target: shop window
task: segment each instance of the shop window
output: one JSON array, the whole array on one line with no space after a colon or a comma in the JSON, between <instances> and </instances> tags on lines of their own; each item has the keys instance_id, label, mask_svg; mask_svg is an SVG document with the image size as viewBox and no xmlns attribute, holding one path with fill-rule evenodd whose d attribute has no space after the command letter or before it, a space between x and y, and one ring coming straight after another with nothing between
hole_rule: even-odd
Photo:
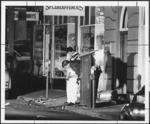
<instances>
[{"instance_id":1,"label":"shop window","mask_svg":"<svg viewBox=\"0 0 150 124\"><path fill-rule=\"evenodd\" d=\"M63 21L63 23L67 23L67 16L62 17L64 18Z\"/></svg>"},{"instance_id":2,"label":"shop window","mask_svg":"<svg viewBox=\"0 0 150 124\"><path fill-rule=\"evenodd\" d=\"M67 41L67 25L61 25L63 26L57 25L59 26L55 26L55 36L54 41L55 39L54 44L54 66L53 77L63 77L65 76L63 72L62 63L62 61L66 59L66 55Z\"/></svg>"},{"instance_id":3,"label":"shop window","mask_svg":"<svg viewBox=\"0 0 150 124\"><path fill-rule=\"evenodd\" d=\"M89 6L85 6L85 25L89 25Z\"/></svg>"},{"instance_id":4,"label":"shop window","mask_svg":"<svg viewBox=\"0 0 150 124\"><path fill-rule=\"evenodd\" d=\"M52 21L53 17L51 16L45 16L45 24L52 24Z\"/></svg>"},{"instance_id":5,"label":"shop window","mask_svg":"<svg viewBox=\"0 0 150 124\"><path fill-rule=\"evenodd\" d=\"M90 20L91 24L95 24L95 7L91 7L91 13Z\"/></svg>"},{"instance_id":6,"label":"shop window","mask_svg":"<svg viewBox=\"0 0 150 124\"><path fill-rule=\"evenodd\" d=\"M75 16L69 16L68 19L68 23L75 23Z\"/></svg>"},{"instance_id":7,"label":"shop window","mask_svg":"<svg viewBox=\"0 0 150 124\"><path fill-rule=\"evenodd\" d=\"M62 24L62 16L59 16L59 24Z\"/></svg>"},{"instance_id":8,"label":"shop window","mask_svg":"<svg viewBox=\"0 0 150 124\"><path fill-rule=\"evenodd\" d=\"M56 16L54 16L54 24L57 24L58 22L58 17Z\"/></svg>"},{"instance_id":9,"label":"shop window","mask_svg":"<svg viewBox=\"0 0 150 124\"><path fill-rule=\"evenodd\" d=\"M95 30L94 26L89 26L91 27L83 27L81 30L81 53L89 52L94 50L94 36Z\"/></svg>"},{"instance_id":10,"label":"shop window","mask_svg":"<svg viewBox=\"0 0 150 124\"><path fill-rule=\"evenodd\" d=\"M80 25L83 25L83 19L84 19L82 15L80 18Z\"/></svg>"},{"instance_id":11,"label":"shop window","mask_svg":"<svg viewBox=\"0 0 150 124\"><path fill-rule=\"evenodd\" d=\"M43 25L37 25L34 27L34 31L33 46L33 53L34 65L34 69L33 74L37 76L41 76L42 74L42 70L41 66L42 68L43 56Z\"/></svg>"}]
</instances>

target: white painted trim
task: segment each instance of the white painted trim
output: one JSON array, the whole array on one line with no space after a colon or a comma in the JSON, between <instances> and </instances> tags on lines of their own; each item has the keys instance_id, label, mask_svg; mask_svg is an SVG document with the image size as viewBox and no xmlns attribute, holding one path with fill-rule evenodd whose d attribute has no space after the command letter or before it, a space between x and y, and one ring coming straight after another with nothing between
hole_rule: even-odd
<instances>
[{"instance_id":1,"label":"white painted trim","mask_svg":"<svg viewBox=\"0 0 150 124\"><path fill-rule=\"evenodd\" d=\"M123 25L124 15L126 7L127 6L123 6L122 11L121 9L120 22L119 30L122 31L128 31L128 28L124 28L122 27Z\"/></svg>"},{"instance_id":2,"label":"white painted trim","mask_svg":"<svg viewBox=\"0 0 150 124\"><path fill-rule=\"evenodd\" d=\"M125 7L123 7L121 12L120 19L120 24L119 29L122 30L123 20L123 16L125 11Z\"/></svg>"},{"instance_id":3,"label":"white painted trim","mask_svg":"<svg viewBox=\"0 0 150 124\"><path fill-rule=\"evenodd\" d=\"M89 26L91 23L91 6L89 6Z\"/></svg>"},{"instance_id":4,"label":"white painted trim","mask_svg":"<svg viewBox=\"0 0 150 124\"><path fill-rule=\"evenodd\" d=\"M81 51L80 46L81 48L81 33L80 20L80 16L78 16L78 41L77 44L79 54Z\"/></svg>"},{"instance_id":5,"label":"white painted trim","mask_svg":"<svg viewBox=\"0 0 150 124\"><path fill-rule=\"evenodd\" d=\"M55 53L54 49L55 45L54 44L54 15L52 18L52 48L51 49L52 53L51 57L52 63L51 69L52 75L52 79L54 76L54 67L53 69L54 65L54 53L55 55L54 51Z\"/></svg>"},{"instance_id":6,"label":"white painted trim","mask_svg":"<svg viewBox=\"0 0 150 124\"><path fill-rule=\"evenodd\" d=\"M45 25L43 25L43 71L42 71L44 76L45 72L45 56L46 56L45 52L46 46L45 47L45 43L46 45L45 40L46 42L45 38L46 40L45 35L46 37L45 32ZM43 16L43 23L45 23L45 16Z\"/></svg>"}]
</instances>

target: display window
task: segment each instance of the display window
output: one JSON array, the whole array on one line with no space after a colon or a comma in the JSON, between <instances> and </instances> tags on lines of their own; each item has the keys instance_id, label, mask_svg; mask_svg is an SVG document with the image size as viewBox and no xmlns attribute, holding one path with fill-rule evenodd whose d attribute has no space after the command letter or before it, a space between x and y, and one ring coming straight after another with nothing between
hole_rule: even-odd
<instances>
[{"instance_id":1,"label":"display window","mask_svg":"<svg viewBox=\"0 0 150 124\"><path fill-rule=\"evenodd\" d=\"M35 25L34 30L34 36L33 41L34 39L33 46L33 52L34 66L34 73L33 71L34 75L38 76L42 76L42 72L43 58L43 25Z\"/></svg>"},{"instance_id":2,"label":"display window","mask_svg":"<svg viewBox=\"0 0 150 124\"><path fill-rule=\"evenodd\" d=\"M54 40L52 44L52 48L53 54L54 55L52 59L52 78L64 78L66 77L64 69L62 66L62 63L65 59L66 61L67 56L66 49L70 46L74 48L76 44L75 37L75 25L72 23L68 23L70 24L55 25L54 28Z\"/></svg>"},{"instance_id":3,"label":"display window","mask_svg":"<svg viewBox=\"0 0 150 124\"><path fill-rule=\"evenodd\" d=\"M66 59L66 55L67 43L67 25L57 25L59 26L55 26L54 31L55 29L54 36L54 65L53 69L54 69L53 73L53 77L65 77L63 68L62 67L62 61Z\"/></svg>"},{"instance_id":4,"label":"display window","mask_svg":"<svg viewBox=\"0 0 150 124\"><path fill-rule=\"evenodd\" d=\"M95 30L94 26L89 26L87 27L82 27L81 30L81 48L80 46L81 50L81 53L84 53L89 52L94 50L94 38Z\"/></svg>"}]
</instances>

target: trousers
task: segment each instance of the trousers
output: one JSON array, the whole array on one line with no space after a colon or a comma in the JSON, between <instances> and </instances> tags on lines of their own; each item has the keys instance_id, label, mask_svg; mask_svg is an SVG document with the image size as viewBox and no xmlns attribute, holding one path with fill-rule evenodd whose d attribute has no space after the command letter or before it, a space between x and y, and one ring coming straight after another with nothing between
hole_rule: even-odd
<instances>
[{"instance_id":1,"label":"trousers","mask_svg":"<svg viewBox=\"0 0 150 124\"><path fill-rule=\"evenodd\" d=\"M75 103L77 100L77 90L78 84L76 83L77 79L77 77L72 77L71 79L70 77L68 81L67 79L67 85L66 89L67 97L67 102L70 103L70 102Z\"/></svg>"}]
</instances>

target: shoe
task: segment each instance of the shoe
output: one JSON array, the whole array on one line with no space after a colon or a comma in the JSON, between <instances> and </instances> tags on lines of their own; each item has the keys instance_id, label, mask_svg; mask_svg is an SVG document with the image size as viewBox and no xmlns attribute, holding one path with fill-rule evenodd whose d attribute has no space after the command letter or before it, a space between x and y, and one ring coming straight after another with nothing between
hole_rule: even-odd
<instances>
[{"instance_id":1,"label":"shoe","mask_svg":"<svg viewBox=\"0 0 150 124\"><path fill-rule=\"evenodd\" d=\"M76 105L74 103L68 103L67 106L69 106Z\"/></svg>"}]
</instances>

